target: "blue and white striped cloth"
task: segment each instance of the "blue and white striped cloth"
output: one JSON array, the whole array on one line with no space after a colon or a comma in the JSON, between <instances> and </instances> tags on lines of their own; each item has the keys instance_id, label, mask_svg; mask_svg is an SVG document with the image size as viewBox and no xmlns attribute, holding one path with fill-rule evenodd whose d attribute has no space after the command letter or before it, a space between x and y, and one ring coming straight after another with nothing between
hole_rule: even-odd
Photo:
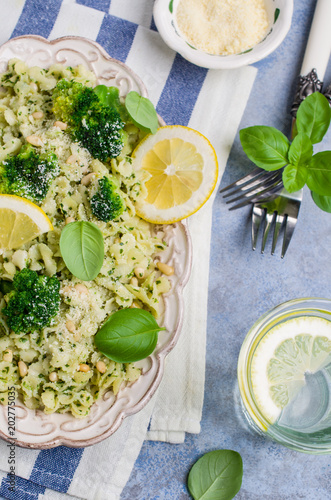
<instances>
[{"instance_id":1,"label":"blue and white striped cloth","mask_svg":"<svg viewBox=\"0 0 331 500\"><path fill-rule=\"evenodd\" d=\"M208 276L212 209L212 199L188 221L193 242L194 257L191 279L185 290L185 320L178 344L168 357L166 369L161 386L151 402L139 413L126 419L119 430L104 442L85 449L73 449L62 447L41 451L16 448L16 492L9 491L9 452L6 443L0 441L0 497L18 500L55 500L73 497L92 500L118 499L128 479L144 440L151 439L172 442L183 442L186 432L199 433L204 389ZM0 45L15 36L34 34L53 39L67 35L83 36L98 41L111 56L128 64L142 79L158 112L168 124L187 125L198 130L210 139L218 155L221 177L256 74L256 69L251 67L228 71L211 71L192 65L166 46L156 31L152 16L153 0L0 0Z\"/></svg>"}]
</instances>

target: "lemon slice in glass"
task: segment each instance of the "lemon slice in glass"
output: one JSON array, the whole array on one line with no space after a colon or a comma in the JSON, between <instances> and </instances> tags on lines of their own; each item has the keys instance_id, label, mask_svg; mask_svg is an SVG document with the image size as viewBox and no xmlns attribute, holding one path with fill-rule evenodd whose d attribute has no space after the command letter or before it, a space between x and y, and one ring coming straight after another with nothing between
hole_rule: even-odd
<instances>
[{"instance_id":1,"label":"lemon slice in glass","mask_svg":"<svg viewBox=\"0 0 331 500\"><path fill-rule=\"evenodd\" d=\"M331 363L331 322L322 318L313 316L302 316L285 321L279 324L266 333L257 346L252 359L251 370L251 382L256 402L261 412L270 423L274 423L280 415L282 411L299 393L306 384L306 374L314 374Z\"/></svg>"},{"instance_id":2,"label":"lemon slice in glass","mask_svg":"<svg viewBox=\"0 0 331 500\"><path fill-rule=\"evenodd\" d=\"M2 194L0 197L0 249L16 249L40 235L54 229L49 219L42 209L33 203L23 198L12 195L6 195Z\"/></svg>"},{"instance_id":3,"label":"lemon slice in glass","mask_svg":"<svg viewBox=\"0 0 331 500\"><path fill-rule=\"evenodd\" d=\"M216 153L209 140L197 131L187 127L177 125L160 127L154 135L149 135L137 146L132 156L135 170L145 170L148 178L144 182L145 197L137 203L136 212L141 218L154 223L172 223L185 218L196 212L208 199L212 193L216 184L218 175L218 165Z\"/></svg>"}]
</instances>

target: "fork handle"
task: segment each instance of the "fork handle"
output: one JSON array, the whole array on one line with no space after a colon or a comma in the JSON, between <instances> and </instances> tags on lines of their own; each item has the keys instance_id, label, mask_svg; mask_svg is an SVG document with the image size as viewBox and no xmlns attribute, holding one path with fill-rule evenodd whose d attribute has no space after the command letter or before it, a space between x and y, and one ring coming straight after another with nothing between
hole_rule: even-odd
<instances>
[{"instance_id":1,"label":"fork handle","mask_svg":"<svg viewBox=\"0 0 331 500\"><path fill-rule=\"evenodd\" d=\"M312 93L317 91L322 92L323 80L330 56L331 50L331 30L330 26L331 18L331 0L317 0L313 19L308 39L299 79L291 111L291 113L295 118L298 107L305 98Z\"/></svg>"},{"instance_id":2,"label":"fork handle","mask_svg":"<svg viewBox=\"0 0 331 500\"><path fill-rule=\"evenodd\" d=\"M331 21L331 0L318 0L316 5L313 19L309 35L301 70L301 75L307 75L311 70L315 69L319 79L323 80L330 56L331 48L331 29L330 25Z\"/></svg>"}]
</instances>

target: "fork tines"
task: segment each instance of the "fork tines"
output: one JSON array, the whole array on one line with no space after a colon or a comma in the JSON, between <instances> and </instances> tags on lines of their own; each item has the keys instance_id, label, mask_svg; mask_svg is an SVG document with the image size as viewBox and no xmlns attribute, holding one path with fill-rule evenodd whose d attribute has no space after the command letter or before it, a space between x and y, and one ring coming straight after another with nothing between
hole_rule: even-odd
<instances>
[{"instance_id":1,"label":"fork tines","mask_svg":"<svg viewBox=\"0 0 331 500\"><path fill-rule=\"evenodd\" d=\"M237 187L245 185L252 180L253 181L260 175L266 172L260 169L262 168L255 168L253 171L247 174L236 181L228 185L220 190L220 194L221 193L233 188L233 187Z\"/></svg>"},{"instance_id":2,"label":"fork tines","mask_svg":"<svg viewBox=\"0 0 331 500\"><path fill-rule=\"evenodd\" d=\"M284 258L293 234L296 224L302 196L302 192L298 192L296 199L287 199L284 197L286 204L286 208L280 213L269 209L269 203L261 204L254 204L252 212L252 249L255 251L259 232L262 222L264 226L263 231L261 249L261 253L264 253L265 247L271 227L273 227L273 233L271 254L275 254L276 245L280 234L283 229L283 242L282 246L281 257Z\"/></svg>"},{"instance_id":3,"label":"fork tines","mask_svg":"<svg viewBox=\"0 0 331 500\"><path fill-rule=\"evenodd\" d=\"M249 174L220 190L221 193L227 192L222 197L228 200L225 202L228 204L238 202L238 203L229 209L232 210L242 207L250 203L261 201L262 199L269 198L276 193L282 188L282 172L278 170L276 171L265 171L257 168Z\"/></svg>"}]
</instances>

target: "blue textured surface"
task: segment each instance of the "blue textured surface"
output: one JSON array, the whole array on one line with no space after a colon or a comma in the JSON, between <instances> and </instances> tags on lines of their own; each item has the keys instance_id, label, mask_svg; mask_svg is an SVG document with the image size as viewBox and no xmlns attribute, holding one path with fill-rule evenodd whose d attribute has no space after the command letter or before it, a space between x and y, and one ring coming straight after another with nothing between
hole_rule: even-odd
<instances>
[{"instance_id":1,"label":"blue textured surface","mask_svg":"<svg viewBox=\"0 0 331 500\"><path fill-rule=\"evenodd\" d=\"M242 488L235 498L239 500L329 500L331 496L331 457L305 455L288 449L251 433L244 424L238 409L236 386L236 365L240 348L247 331L260 315L280 303L290 299L307 296L331 297L331 268L330 264L331 246L331 215L322 212L313 204L308 191L305 191L298 224L285 259L280 259L280 247L272 257L268 245L264 255L251 251L250 228L250 209L229 212L221 196L216 197L214 208L209 293L205 397L201 434L187 436L184 445L145 442L128 483L122 494L121 500L158 499L190 499L186 486L187 475L192 464L204 453L214 449L227 448L237 450L243 456L244 472ZM316 2L312 0L295 0L292 26L284 42L271 56L256 65L259 71L240 127L261 124L275 126L288 135L291 123L289 112ZM222 182L223 187L247 172L249 163L244 156L237 136ZM323 149L331 149L331 130L323 140ZM324 82L331 82L331 72L329 67Z\"/></svg>"}]
</instances>

